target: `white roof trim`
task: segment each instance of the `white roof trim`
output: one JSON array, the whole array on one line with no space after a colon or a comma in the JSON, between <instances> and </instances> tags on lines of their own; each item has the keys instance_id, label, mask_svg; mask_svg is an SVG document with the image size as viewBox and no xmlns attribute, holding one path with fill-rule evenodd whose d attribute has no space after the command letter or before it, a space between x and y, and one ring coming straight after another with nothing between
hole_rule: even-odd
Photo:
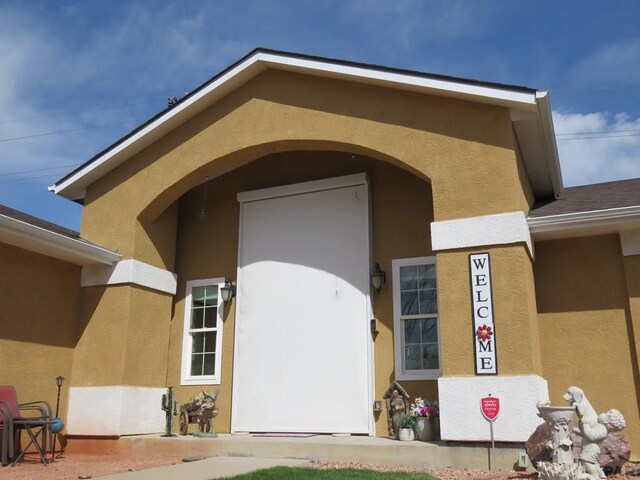
<instances>
[{"instance_id":1,"label":"white roof trim","mask_svg":"<svg viewBox=\"0 0 640 480\"><path fill-rule=\"evenodd\" d=\"M359 173L350 175L306 182L242 192L237 193L237 199L239 203L243 203L268 199L302 194L348 187L368 184L367 173Z\"/></svg>"},{"instance_id":2,"label":"white roof trim","mask_svg":"<svg viewBox=\"0 0 640 480\"><path fill-rule=\"evenodd\" d=\"M537 113L539 107L534 93L521 92L507 87L476 85L461 81L430 78L422 76L345 64L266 52L258 51L184 101L177 105L135 134L119 143L63 181L48 187L50 191L74 200L83 199L87 186L174 128L269 67L302 72L334 78L344 78L371 84L386 86L498 105Z\"/></svg>"},{"instance_id":3,"label":"white roof trim","mask_svg":"<svg viewBox=\"0 0 640 480\"><path fill-rule=\"evenodd\" d=\"M103 247L66 236L26 222L4 215L0 214L0 241L11 245L79 265L101 264L110 265L120 260L122 256Z\"/></svg>"},{"instance_id":4,"label":"white roof trim","mask_svg":"<svg viewBox=\"0 0 640 480\"><path fill-rule=\"evenodd\" d=\"M602 229L608 229L614 231L618 231L622 229L629 228L629 224L640 224L640 205L633 206L583 212L578 212L563 214L540 217L530 217L526 220L532 235L557 232L559 233L580 230L594 230L605 231Z\"/></svg>"},{"instance_id":5,"label":"white roof trim","mask_svg":"<svg viewBox=\"0 0 640 480\"><path fill-rule=\"evenodd\" d=\"M143 286L158 291L175 295L177 287L177 274L134 259L127 259L110 266L98 265L90 265L86 266L82 269L81 280L81 286L132 284Z\"/></svg>"},{"instance_id":6,"label":"white roof trim","mask_svg":"<svg viewBox=\"0 0 640 480\"><path fill-rule=\"evenodd\" d=\"M476 101L481 101L508 106L529 106L528 110L535 111L536 99L533 93L518 92L505 86L504 88L470 84L466 82L431 78L405 73L394 72L362 67L355 65L347 65L326 61L322 61L265 53L257 53L258 60L277 68L288 67L292 70L305 72L314 71L322 76L347 77L351 77L359 81L397 87L411 87L429 91L430 93L448 96L457 94L462 97L471 98Z\"/></svg>"},{"instance_id":7,"label":"white roof trim","mask_svg":"<svg viewBox=\"0 0 640 480\"><path fill-rule=\"evenodd\" d=\"M553 192L556 199L561 195L564 189L560 167L552 116L552 110L550 104L549 91L539 91L536 95L536 99L538 106L540 128L542 132L542 135L546 152L546 158L549 175L552 185Z\"/></svg>"}]
</instances>

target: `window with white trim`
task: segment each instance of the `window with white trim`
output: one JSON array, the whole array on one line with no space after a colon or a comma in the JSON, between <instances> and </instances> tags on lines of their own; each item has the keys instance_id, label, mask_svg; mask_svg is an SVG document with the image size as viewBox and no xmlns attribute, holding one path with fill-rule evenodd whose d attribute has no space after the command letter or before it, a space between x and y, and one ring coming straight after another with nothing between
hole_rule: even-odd
<instances>
[{"instance_id":1,"label":"window with white trim","mask_svg":"<svg viewBox=\"0 0 640 480\"><path fill-rule=\"evenodd\" d=\"M392 261L393 287L395 376L396 380L424 380L437 379L441 374L441 358L438 315L436 257L420 257L418 258L396 259Z\"/></svg>"},{"instance_id":2,"label":"window with white trim","mask_svg":"<svg viewBox=\"0 0 640 480\"><path fill-rule=\"evenodd\" d=\"M225 278L214 278L212 279L195 280L187 282L186 289L181 376L181 385L200 385L221 384L221 358L223 325L222 318L224 306L219 289L225 285Z\"/></svg>"}]
</instances>

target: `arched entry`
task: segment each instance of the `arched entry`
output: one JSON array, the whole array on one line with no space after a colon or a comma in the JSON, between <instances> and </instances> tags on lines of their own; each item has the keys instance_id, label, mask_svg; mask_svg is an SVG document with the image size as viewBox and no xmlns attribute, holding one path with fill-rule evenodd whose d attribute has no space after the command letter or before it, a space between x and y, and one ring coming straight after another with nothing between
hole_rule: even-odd
<instances>
[{"instance_id":1,"label":"arched entry","mask_svg":"<svg viewBox=\"0 0 640 480\"><path fill-rule=\"evenodd\" d=\"M234 363L232 431L343 433L373 434L372 340L369 331L371 312L369 280L370 268L370 242L369 193L366 173L240 193L237 198L241 202Z\"/></svg>"}]
</instances>

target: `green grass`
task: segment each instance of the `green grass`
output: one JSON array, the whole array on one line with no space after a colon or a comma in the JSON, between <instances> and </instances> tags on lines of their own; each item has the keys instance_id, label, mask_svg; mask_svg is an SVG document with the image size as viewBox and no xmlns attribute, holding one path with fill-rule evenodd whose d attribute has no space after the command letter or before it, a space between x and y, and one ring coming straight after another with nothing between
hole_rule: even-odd
<instances>
[{"instance_id":1,"label":"green grass","mask_svg":"<svg viewBox=\"0 0 640 480\"><path fill-rule=\"evenodd\" d=\"M292 479L317 480L413 480L437 480L436 478L422 473L394 472L380 472L367 470L351 469L328 469L324 470L312 468L300 467L276 467L255 471L250 473L232 477L225 477L225 478L237 480L288 480Z\"/></svg>"}]
</instances>

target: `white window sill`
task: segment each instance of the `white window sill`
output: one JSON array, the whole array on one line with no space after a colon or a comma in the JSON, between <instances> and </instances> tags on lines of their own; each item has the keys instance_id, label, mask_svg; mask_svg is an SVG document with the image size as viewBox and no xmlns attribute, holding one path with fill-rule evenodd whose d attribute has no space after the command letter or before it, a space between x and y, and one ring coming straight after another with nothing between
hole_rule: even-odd
<instances>
[{"instance_id":1,"label":"white window sill","mask_svg":"<svg viewBox=\"0 0 640 480\"><path fill-rule=\"evenodd\" d=\"M221 383L220 379L213 377L205 377L199 378L195 377L197 378L192 378L182 379L180 385L182 386L205 385L220 385Z\"/></svg>"},{"instance_id":2,"label":"white window sill","mask_svg":"<svg viewBox=\"0 0 640 480\"><path fill-rule=\"evenodd\" d=\"M442 376L442 371L434 371L432 372L427 372L405 373L399 373L395 375L395 379L399 381L417 381L432 380L436 380Z\"/></svg>"}]
</instances>

